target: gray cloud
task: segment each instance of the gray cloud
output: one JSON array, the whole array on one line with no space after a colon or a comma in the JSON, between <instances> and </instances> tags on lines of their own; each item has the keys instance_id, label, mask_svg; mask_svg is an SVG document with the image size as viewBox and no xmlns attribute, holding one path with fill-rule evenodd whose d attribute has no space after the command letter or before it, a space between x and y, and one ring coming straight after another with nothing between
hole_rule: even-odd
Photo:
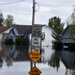
<instances>
[{"instance_id":1,"label":"gray cloud","mask_svg":"<svg viewBox=\"0 0 75 75\"><path fill-rule=\"evenodd\" d=\"M75 1L73 0L35 0L39 5L39 9L35 14L35 23L49 24L48 23L48 19L54 16L59 16L61 18L64 23L65 21L68 17L69 16L71 15L73 8L72 4L73 6L75 3ZM25 1L17 3L6 5L0 5L0 8L5 18L6 16L6 15L10 14L14 16L14 19L16 23L21 24L31 24L32 20L32 4L33 0L25 0ZM0 0L0 3L11 2L18 1L20 0Z\"/></svg>"}]
</instances>

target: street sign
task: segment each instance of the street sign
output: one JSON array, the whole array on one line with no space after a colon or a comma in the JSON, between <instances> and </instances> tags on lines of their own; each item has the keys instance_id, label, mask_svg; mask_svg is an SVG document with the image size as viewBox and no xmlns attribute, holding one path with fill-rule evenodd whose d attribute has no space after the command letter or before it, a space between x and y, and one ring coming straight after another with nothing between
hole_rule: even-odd
<instances>
[{"instance_id":1,"label":"street sign","mask_svg":"<svg viewBox=\"0 0 75 75\"><path fill-rule=\"evenodd\" d=\"M41 44L41 38L42 26L38 25L34 25L36 26L33 26L32 31L32 50L37 49L35 50L40 50Z\"/></svg>"},{"instance_id":2,"label":"street sign","mask_svg":"<svg viewBox=\"0 0 75 75\"><path fill-rule=\"evenodd\" d=\"M31 75L40 75L41 73L41 72L37 67L33 67L29 73Z\"/></svg>"},{"instance_id":3,"label":"street sign","mask_svg":"<svg viewBox=\"0 0 75 75\"><path fill-rule=\"evenodd\" d=\"M32 29L32 37L41 37L42 27L41 25L34 25Z\"/></svg>"},{"instance_id":4,"label":"street sign","mask_svg":"<svg viewBox=\"0 0 75 75\"><path fill-rule=\"evenodd\" d=\"M32 49L35 49L40 50L40 46L41 44L40 41L41 43L41 38L35 37L33 37L32 40Z\"/></svg>"},{"instance_id":5,"label":"street sign","mask_svg":"<svg viewBox=\"0 0 75 75\"><path fill-rule=\"evenodd\" d=\"M33 50L35 51L31 52L29 56L33 62L36 62L42 57L38 51L39 50Z\"/></svg>"},{"instance_id":6,"label":"street sign","mask_svg":"<svg viewBox=\"0 0 75 75\"><path fill-rule=\"evenodd\" d=\"M32 45L36 46L40 46L40 43L41 39L37 37L34 37L32 38L33 42L32 40Z\"/></svg>"}]
</instances>

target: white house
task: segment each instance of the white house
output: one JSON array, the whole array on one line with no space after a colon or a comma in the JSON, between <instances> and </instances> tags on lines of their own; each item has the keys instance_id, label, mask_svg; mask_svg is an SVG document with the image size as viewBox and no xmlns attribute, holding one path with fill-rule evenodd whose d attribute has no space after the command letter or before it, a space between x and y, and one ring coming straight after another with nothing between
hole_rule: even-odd
<instances>
[{"instance_id":1,"label":"white house","mask_svg":"<svg viewBox=\"0 0 75 75\"><path fill-rule=\"evenodd\" d=\"M54 51L52 48L52 41L55 40L52 36L53 33L55 33L52 28L51 28L46 25L40 25L41 28L42 26L42 34L46 35L44 36L46 37L42 39L42 48L41 46L42 50L42 60L43 62L47 62L49 59L50 61L51 55ZM12 38L14 41L15 42L16 37L21 36L19 37L25 38L29 38L31 43L31 39L32 27L31 25L14 25L8 34L7 37ZM36 25L37 25L37 24L36 23Z\"/></svg>"}]
</instances>

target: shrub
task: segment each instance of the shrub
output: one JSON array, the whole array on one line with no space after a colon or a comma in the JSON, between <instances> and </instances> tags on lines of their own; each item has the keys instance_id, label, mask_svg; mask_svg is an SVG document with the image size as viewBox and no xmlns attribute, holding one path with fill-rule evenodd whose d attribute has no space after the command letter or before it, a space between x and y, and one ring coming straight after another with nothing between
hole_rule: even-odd
<instances>
[{"instance_id":1,"label":"shrub","mask_svg":"<svg viewBox=\"0 0 75 75\"><path fill-rule=\"evenodd\" d=\"M6 45L10 45L13 44L13 39L9 38L6 38L4 42Z\"/></svg>"},{"instance_id":2,"label":"shrub","mask_svg":"<svg viewBox=\"0 0 75 75\"><path fill-rule=\"evenodd\" d=\"M17 37L15 41L16 45L21 45L21 41L22 41L21 37Z\"/></svg>"}]
</instances>

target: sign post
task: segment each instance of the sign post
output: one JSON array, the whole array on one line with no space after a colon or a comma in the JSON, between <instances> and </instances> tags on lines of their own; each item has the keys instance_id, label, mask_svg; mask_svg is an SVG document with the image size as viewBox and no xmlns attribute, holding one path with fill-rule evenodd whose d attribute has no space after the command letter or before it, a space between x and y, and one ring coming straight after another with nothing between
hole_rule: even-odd
<instances>
[{"instance_id":1,"label":"sign post","mask_svg":"<svg viewBox=\"0 0 75 75\"><path fill-rule=\"evenodd\" d=\"M35 4L36 4L35 0L33 0L33 13L32 13L32 35L31 35L31 52L29 56L31 59L30 65L31 65L31 71L29 72L30 75L40 75L41 74L41 71L36 67L36 63L41 58L41 56L39 52L40 52L40 49L41 49L41 31L42 31L42 26L39 25L34 25L34 16L35 16ZM33 67L33 62L34 62L34 67ZM32 62L32 61L34 61Z\"/></svg>"},{"instance_id":2,"label":"sign post","mask_svg":"<svg viewBox=\"0 0 75 75\"><path fill-rule=\"evenodd\" d=\"M31 46L32 50L32 51L29 56L32 61L34 62L34 66L32 67L30 72L28 73L31 75L40 75L40 72L39 74L37 70L32 70L36 68L36 62L42 57L40 53L39 53L41 49L41 36L42 30L42 26L38 25L34 25L32 28L32 39L31 44L32 48Z\"/></svg>"},{"instance_id":3,"label":"sign post","mask_svg":"<svg viewBox=\"0 0 75 75\"><path fill-rule=\"evenodd\" d=\"M33 0L33 5L32 16L32 29L34 25L35 15L35 0ZM31 68L32 70L33 64L32 60L30 63ZM32 34L31 36L31 43L32 41ZM32 44L31 46L31 53L32 51Z\"/></svg>"}]
</instances>

